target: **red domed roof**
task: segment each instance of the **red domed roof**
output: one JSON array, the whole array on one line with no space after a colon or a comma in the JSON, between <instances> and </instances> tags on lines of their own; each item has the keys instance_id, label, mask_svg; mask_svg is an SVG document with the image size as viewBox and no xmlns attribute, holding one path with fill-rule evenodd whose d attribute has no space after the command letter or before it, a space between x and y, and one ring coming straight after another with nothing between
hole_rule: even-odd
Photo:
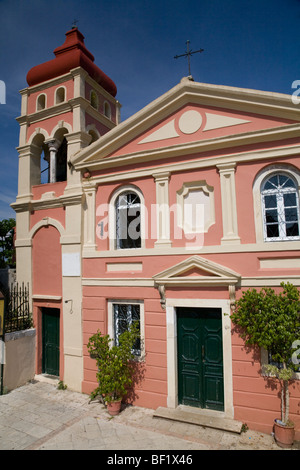
<instances>
[{"instance_id":1,"label":"red domed roof","mask_svg":"<svg viewBox=\"0 0 300 470\"><path fill-rule=\"evenodd\" d=\"M27 82L29 86L36 85L69 72L72 69L80 66L89 73L90 76L109 93L113 96L117 94L117 89L115 83L99 68L94 63L94 56L89 52L84 43L84 37L76 27L75 27L66 33L66 39L64 44L54 50L55 59L49 61L33 67L27 74Z\"/></svg>"}]
</instances>

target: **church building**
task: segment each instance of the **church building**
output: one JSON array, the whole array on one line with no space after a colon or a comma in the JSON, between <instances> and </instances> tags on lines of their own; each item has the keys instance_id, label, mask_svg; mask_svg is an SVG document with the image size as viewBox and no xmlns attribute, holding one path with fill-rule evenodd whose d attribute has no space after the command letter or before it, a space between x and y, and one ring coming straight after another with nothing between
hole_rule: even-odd
<instances>
[{"instance_id":1,"label":"church building","mask_svg":"<svg viewBox=\"0 0 300 470\"><path fill-rule=\"evenodd\" d=\"M54 50L54 58L31 69L27 75L28 87L22 90L20 124L18 194L13 206L16 213L16 253L17 281L29 283L34 325L36 332L36 373L58 376L70 389L88 394L97 387L95 360L90 357L86 346L90 337L99 330L118 341L118 335L136 319L140 328L140 342L136 352L144 366L143 378L136 384L134 405L155 409L159 407L174 409L180 405L211 411L214 415L246 423L249 428L271 433L274 419L280 415L279 390L268 388L260 367L269 360L267 350L258 355L246 349L242 339L233 330L230 318L232 306L246 288L279 287L283 280L300 287L299 189L300 185L300 110L287 95L196 82L189 76L122 123L116 85L95 63L92 53L86 48L83 36L76 26L67 32L64 44ZM300 372L291 388L290 415L296 426L296 439L300 439Z\"/></svg>"}]
</instances>

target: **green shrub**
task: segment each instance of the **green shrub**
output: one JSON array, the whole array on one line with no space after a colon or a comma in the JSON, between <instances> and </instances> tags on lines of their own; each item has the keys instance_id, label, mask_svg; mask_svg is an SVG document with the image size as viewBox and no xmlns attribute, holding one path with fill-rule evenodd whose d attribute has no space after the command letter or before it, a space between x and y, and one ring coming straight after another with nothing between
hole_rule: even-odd
<instances>
[{"instance_id":1,"label":"green shrub","mask_svg":"<svg viewBox=\"0 0 300 470\"><path fill-rule=\"evenodd\" d=\"M274 361L281 365L280 366L272 365L265 366L265 371L278 379L281 385L281 421L287 423L289 419L289 399L288 382L292 379L294 371L298 368L298 364L294 364L291 359L293 354L299 346L300 338L300 298L298 289L290 283L281 283L282 291L276 294L274 290L270 288L264 288L257 292L255 288L244 291L241 298L236 302L235 309L230 318L234 324L240 327L240 334L248 345L256 345L269 351Z\"/></svg>"},{"instance_id":2,"label":"green shrub","mask_svg":"<svg viewBox=\"0 0 300 470\"><path fill-rule=\"evenodd\" d=\"M112 345L112 340L108 335L104 335L99 331L90 338L87 346L91 357L95 358L98 370L97 374L98 386L91 394L91 398L101 397L108 403L121 399L125 396L132 383L132 379L134 372L134 355L132 351L135 342L139 334L137 325L133 324L130 328L119 336L119 346Z\"/></svg>"}]
</instances>

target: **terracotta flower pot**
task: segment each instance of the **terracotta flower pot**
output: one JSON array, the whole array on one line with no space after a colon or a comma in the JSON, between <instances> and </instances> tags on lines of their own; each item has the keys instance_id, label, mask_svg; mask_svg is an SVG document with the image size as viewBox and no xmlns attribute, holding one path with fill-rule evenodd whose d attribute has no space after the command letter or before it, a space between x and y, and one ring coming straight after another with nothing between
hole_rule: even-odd
<instances>
[{"instance_id":1,"label":"terracotta flower pot","mask_svg":"<svg viewBox=\"0 0 300 470\"><path fill-rule=\"evenodd\" d=\"M294 436L295 432L294 427L293 425L283 425L279 423L275 419L274 424L274 435L276 442L279 446L284 448L288 448L292 447L294 440Z\"/></svg>"},{"instance_id":2,"label":"terracotta flower pot","mask_svg":"<svg viewBox=\"0 0 300 470\"><path fill-rule=\"evenodd\" d=\"M121 399L117 401L112 401L111 403L107 403L107 408L108 412L111 416L115 416L119 414L121 407Z\"/></svg>"}]
</instances>

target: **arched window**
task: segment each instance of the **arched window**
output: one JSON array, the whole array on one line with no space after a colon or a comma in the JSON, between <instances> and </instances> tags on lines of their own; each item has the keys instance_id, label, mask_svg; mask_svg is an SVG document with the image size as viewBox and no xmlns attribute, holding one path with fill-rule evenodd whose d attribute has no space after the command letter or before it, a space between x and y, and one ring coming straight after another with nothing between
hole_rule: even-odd
<instances>
[{"instance_id":1,"label":"arched window","mask_svg":"<svg viewBox=\"0 0 300 470\"><path fill-rule=\"evenodd\" d=\"M38 96L37 100L37 104L36 108L38 112L39 111L45 109L46 105L46 95L44 94L42 94Z\"/></svg>"},{"instance_id":2,"label":"arched window","mask_svg":"<svg viewBox=\"0 0 300 470\"><path fill-rule=\"evenodd\" d=\"M116 249L141 248L141 202L137 193L129 191L127 191L120 194L117 198L115 204L116 239Z\"/></svg>"},{"instance_id":3,"label":"arched window","mask_svg":"<svg viewBox=\"0 0 300 470\"><path fill-rule=\"evenodd\" d=\"M59 104L64 102L65 100L65 88L63 87L61 87L57 89L55 95L55 104Z\"/></svg>"},{"instance_id":4,"label":"arched window","mask_svg":"<svg viewBox=\"0 0 300 470\"><path fill-rule=\"evenodd\" d=\"M90 100L91 106L97 110L98 110L98 97L97 93L93 90L92 89L90 96Z\"/></svg>"},{"instance_id":5,"label":"arched window","mask_svg":"<svg viewBox=\"0 0 300 470\"><path fill-rule=\"evenodd\" d=\"M88 132L88 133L91 137L91 141L90 144L94 142L99 139L100 136L98 132L92 129L91 128Z\"/></svg>"},{"instance_id":6,"label":"arched window","mask_svg":"<svg viewBox=\"0 0 300 470\"><path fill-rule=\"evenodd\" d=\"M282 172L270 175L262 184L261 188L262 208L263 214L264 236L265 241L274 241L299 239L299 198L297 185L290 175Z\"/></svg>"},{"instance_id":7,"label":"arched window","mask_svg":"<svg viewBox=\"0 0 300 470\"><path fill-rule=\"evenodd\" d=\"M107 118L111 119L111 108L109 103L107 102L105 102L104 105L104 114Z\"/></svg>"}]
</instances>

